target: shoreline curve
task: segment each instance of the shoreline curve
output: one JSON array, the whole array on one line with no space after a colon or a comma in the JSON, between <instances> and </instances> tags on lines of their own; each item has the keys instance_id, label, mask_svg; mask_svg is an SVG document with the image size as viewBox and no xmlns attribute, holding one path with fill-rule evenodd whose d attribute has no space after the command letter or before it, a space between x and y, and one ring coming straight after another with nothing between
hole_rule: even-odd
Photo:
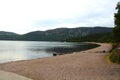
<instances>
[{"instance_id":1,"label":"shoreline curve","mask_svg":"<svg viewBox=\"0 0 120 80\"><path fill-rule=\"evenodd\" d=\"M101 46L88 50L83 51L79 52L74 52L73 54L69 54L53 57L38 59L28 60L13 62L0 64L0 70L1 70L12 72L21 75L25 76L34 80L120 80L120 65L107 63L104 59L104 56L107 54L109 54L109 50L110 50L112 46L110 44L104 43L96 43L98 44L102 45ZM103 52L104 51L106 52Z\"/></svg>"}]
</instances>

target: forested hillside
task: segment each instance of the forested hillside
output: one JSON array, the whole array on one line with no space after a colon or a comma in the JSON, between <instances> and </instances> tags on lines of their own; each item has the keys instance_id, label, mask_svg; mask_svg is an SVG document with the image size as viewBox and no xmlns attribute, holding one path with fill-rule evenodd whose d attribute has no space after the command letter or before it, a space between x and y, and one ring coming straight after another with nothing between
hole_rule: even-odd
<instances>
[{"instance_id":1,"label":"forested hillside","mask_svg":"<svg viewBox=\"0 0 120 80\"><path fill-rule=\"evenodd\" d=\"M28 34L20 35L15 33L9 32L5 32L1 31L0 34L0 40L17 40L32 41L63 41L69 38L78 37L83 37L89 35L99 34L100 32L100 34L103 33L112 33L112 28L102 27L80 27L76 28L59 28L51 30L43 31L35 31L27 33Z\"/></svg>"}]
</instances>

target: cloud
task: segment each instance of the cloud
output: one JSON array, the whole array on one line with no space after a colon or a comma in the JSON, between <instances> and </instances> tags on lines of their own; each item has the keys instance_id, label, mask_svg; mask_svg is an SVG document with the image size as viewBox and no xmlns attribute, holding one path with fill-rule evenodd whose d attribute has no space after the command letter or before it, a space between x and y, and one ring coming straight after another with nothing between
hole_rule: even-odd
<instances>
[{"instance_id":1,"label":"cloud","mask_svg":"<svg viewBox=\"0 0 120 80\"><path fill-rule=\"evenodd\" d=\"M88 26L114 26L114 18L113 16L115 11L115 7L117 3L120 0L103 0L105 1L99 0L0 0L0 30L17 32L18 33L25 33L30 31L39 30L45 30L60 27L71 27Z\"/></svg>"}]
</instances>

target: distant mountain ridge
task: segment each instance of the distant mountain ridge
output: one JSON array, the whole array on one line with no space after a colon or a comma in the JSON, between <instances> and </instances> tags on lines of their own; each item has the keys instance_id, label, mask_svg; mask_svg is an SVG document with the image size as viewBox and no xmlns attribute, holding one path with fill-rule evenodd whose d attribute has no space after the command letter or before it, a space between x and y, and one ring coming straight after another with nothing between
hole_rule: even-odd
<instances>
[{"instance_id":1,"label":"distant mountain ridge","mask_svg":"<svg viewBox=\"0 0 120 80\"><path fill-rule=\"evenodd\" d=\"M67 39L65 38L76 37L80 37L92 34L103 33L112 33L112 28L104 27L79 27L77 28L60 28L44 31L35 31L27 33L28 34L20 35L15 33L9 32L0 31L0 40L17 40L32 41L61 41Z\"/></svg>"},{"instance_id":2,"label":"distant mountain ridge","mask_svg":"<svg viewBox=\"0 0 120 80\"><path fill-rule=\"evenodd\" d=\"M16 40L20 39L21 36L18 34L12 32L0 31L0 40Z\"/></svg>"},{"instance_id":3,"label":"distant mountain ridge","mask_svg":"<svg viewBox=\"0 0 120 80\"><path fill-rule=\"evenodd\" d=\"M0 35L17 35L17 34L12 32L0 31Z\"/></svg>"}]
</instances>

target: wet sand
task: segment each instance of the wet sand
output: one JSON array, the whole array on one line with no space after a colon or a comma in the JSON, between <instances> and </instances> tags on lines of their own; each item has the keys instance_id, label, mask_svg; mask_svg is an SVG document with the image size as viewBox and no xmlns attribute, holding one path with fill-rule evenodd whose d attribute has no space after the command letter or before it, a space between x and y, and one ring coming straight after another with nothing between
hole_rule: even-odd
<instances>
[{"instance_id":1,"label":"wet sand","mask_svg":"<svg viewBox=\"0 0 120 80\"><path fill-rule=\"evenodd\" d=\"M27 60L23 61L12 62L8 63L0 64L0 70L8 71L11 72L19 74L32 79L35 80L120 80L120 65L116 64L110 63L105 60L105 57L108 53L109 55L109 50L111 49L111 45L109 44L99 44L102 45L96 48L84 51L78 52L74 52L73 54L69 54L53 57L46 58L40 59Z\"/></svg>"}]
</instances>

